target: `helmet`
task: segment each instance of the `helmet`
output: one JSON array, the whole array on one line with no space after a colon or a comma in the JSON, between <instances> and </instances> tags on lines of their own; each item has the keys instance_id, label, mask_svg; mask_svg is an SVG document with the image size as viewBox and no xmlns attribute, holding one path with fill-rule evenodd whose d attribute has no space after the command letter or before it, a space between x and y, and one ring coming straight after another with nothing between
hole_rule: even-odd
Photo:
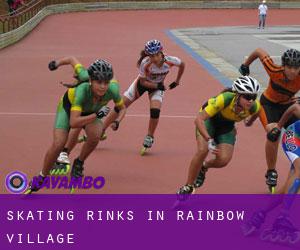
<instances>
[{"instance_id":1,"label":"helmet","mask_svg":"<svg viewBox=\"0 0 300 250\"><path fill-rule=\"evenodd\" d=\"M260 90L260 86L259 82L255 79L249 76L240 76L242 77L238 77L233 83L232 88L233 91L238 93L241 94L258 94L259 90Z\"/></svg>"},{"instance_id":2,"label":"helmet","mask_svg":"<svg viewBox=\"0 0 300 250\"><path fill-rule=\"evenodd\" d=\"M282 62L282 65L285 66L285 65L295 67L300 67L300 52L298 50L294 49L288 49L288 50L284 52L281 58Z\"/></svg>"},{"instance_id":3,"label":"helmet","mask_svg":"<svg viewBox=\"0 0 300 250\"><path fill-rule=\"evenodd\" d=\"M145 45L145 51L147 55L153 55L158 53L161 52L163 48L161 42L157 40L153 39L154 40L149 40Z\"/></svg>"},{"instance_id":4,"label":"helmet","mask_svg":"<svg viewBox=\"0 0 300 250\"><path fill-rule=\"evenodd\" d=\"M90 65L88 69L88 73L89 75L92 80L105 81L110 81L113 77L113 72L112 65L108 62L104 60L100 59L98 59Z\"/></svg>"}]
</instances>

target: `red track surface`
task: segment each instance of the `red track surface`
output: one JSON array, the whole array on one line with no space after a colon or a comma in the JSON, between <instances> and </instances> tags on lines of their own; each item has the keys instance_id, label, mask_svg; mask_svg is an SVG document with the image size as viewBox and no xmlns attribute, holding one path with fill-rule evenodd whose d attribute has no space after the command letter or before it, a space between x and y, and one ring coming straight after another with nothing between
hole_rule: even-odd
<instances>
[{"instance_id":1,"label":"red track surface","mask_svg":"<svg viewBox=\"0 0 300 250\"><path fill-rule=\"evenodd\" d=\"M192 116L196 114L201 103L222 89L222 86L189 55L166 36L165 31L169 29L205 26L224 26L257 25L257 10L169 10L167 11L107 11L88 13L74 13L51 16L47 18L24 39L16 44L0 51L1 98L0 103L1 122L0 126L1 140L0 148L1 162L0 175L2 184L7 173L16 170L24 171L30 176L37 174L40 170L44 155L52 140L52 128L55 116L43 115L4 115L3 112L14 113L54 113L59 99L66 89L58 85L59 81L71 81L72 71L69 67L61 68L55 72L48 72L47 65L50 60L69 55L77 56L86 66L97 57L106 58L112 62L123 92L137 75L136 61L145 41L154 38L162 40L166 53L180 57L186 62L187 67L180 87L166 94L161 115L176 116ZM86 175L103 175L106 179L106 184L101 193L174 193L180 185L185 183L189 163L196 148L195 143L193 118L162 118L157 131L155 144L149 155L142 157L138 153L148 126L148 118L128 116L121 125L119 133L108 131L109 139L99 145L97 149L86 162ZM226 168L209 171L207 181L199 193L263 193L266 189L263 176L266 170L264 156L264 132L258 121L253 128L245 129L241 123L238 130L238 141L232 162ZM268 25L291 25L299 24L299 10L271 10L268 20ZM145 95L129 109L128 114L148 114L148 101ZM279 155L278 168L280 175L280 185L284 181L290 165L280 151ZM78 154L80 145L72 153L72 158ZM0 193L6 193L4 185L0 185ZM167 79L171 82L174 78L174 72Z\"/></svg>"}]
</instances>

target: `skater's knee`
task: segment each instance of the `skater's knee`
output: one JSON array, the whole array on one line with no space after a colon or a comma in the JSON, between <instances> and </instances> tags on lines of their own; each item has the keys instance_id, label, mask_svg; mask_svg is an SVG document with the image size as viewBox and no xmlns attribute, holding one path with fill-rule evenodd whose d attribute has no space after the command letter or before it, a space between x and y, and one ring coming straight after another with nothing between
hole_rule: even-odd
<instances>
[{"instance_id":1,"label":"skater's knee","mask_svg":"<svg viewBox=\"0 0 300 250\"><path fill-rule=\"evenodd\" d=\"M150 111L150 115L151 119L159 119L160 115L160 109L156 108L151 108Z\"/></svg>"},{"instance_id":2,"label":"skater's knee","mask_svg":"<svg viewBox=\"0 0 300 250\"><path fill-rule=\"evenodd\" d=\"M205 145L198 145L196 155L200 157L204 156L208 154L208 147Z\"/></svg>"},{"instance_id":3,"label":"skater's knee","mask_svg":"<svg viewBox=\"0 0 300 250\"><path fill-rule=\"evenodd\" d=\"M216 158L216 167L221 168L227 166L231 159L232 158L231 155L227 155L221 154L222 155L218 155Z\"/></svg>"},{"instance_id":4,"label":"skater's knee","mask_svg":"<svg viewBox=\"0 0 300 250\"><path fill-rule=\"evenodd\" d=\"M87 138L87 143L93 145L97 144L95 145L97 145L101 138L101 134L92 134L94 135L89 135Z\"/></svg>"},{"instance_id":5,"label":"skater's knee","mask_svg":"<svg viewBox=\"0 0 300 250\"><path fill-rule=\"evenodd\" d=\"M300 186L300 178L296 178L292 184L290 188L288 193L291 194L295 194L299 192Z\"/></svg>"}]
</instances>

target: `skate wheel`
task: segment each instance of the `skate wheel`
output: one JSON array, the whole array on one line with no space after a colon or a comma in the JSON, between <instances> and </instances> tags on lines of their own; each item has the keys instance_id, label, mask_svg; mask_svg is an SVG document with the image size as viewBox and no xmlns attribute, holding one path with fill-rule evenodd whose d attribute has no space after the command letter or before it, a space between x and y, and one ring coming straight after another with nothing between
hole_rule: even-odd
<instances>
[{"instance_id":1,"label":"skate wheel","mask_svg":"<svg viewBox=\"0 0 300 250\"><path fill-rule=\"evenodd\" d=\"M145 147L143 147L140 152L140 155L143 156L146 152L147 148Z\"/></svg>"},{"instance_id":2,"label":"skate wheel","mask_svg":"<svg viewBox=\"0 0 300 250\"><path fill-rule=\"evenodd\" d=\"M288 240L290 244L294 244L298 242L299 240L300 242L300 231L296 232L294 232L294 235L290 237L288 237Z\"/></svg>"},{"instance_id":3,"label":"skate wheel","mask_svg":"<svg viewBox=\"0 0 300 250\"><path fill-rule=\"evenodd\" d=\"M70 190L70 194L73 194L75 192L75 188L73 186Z\"/></svg>"},{"instance_id":4,"label":"skate wheel","mask_svg":"<svg viewBox=\"0 0 300 250\"><path fill-rule=\"evenodd\" d=\"M60 173L60 175L67 175L69 172L71 167L70 164L66 164L65 167L65 169L62 169Z\"/></svg>"},{"instance_id":5,"label":"skate wheel","mask_svg":"<svg viewBox=\"0 0 300 250\"><path fill-rule=\"evenodd\" d=\"M263 233L260 234L260 238L262 241L266 241L270 240L270 239L272 235L272 231L269 229L267 229L261 232Z\"/></svg>"},{"instance_id":6,"label":"skate wheel","mask_svg":"<svg viewBox=\"0 0 300 250\"><path fill-rule=\"evenodd\" d=\"M84 135L79 137L78 138L77 142L80 143L85 142L87 139L88 138Z\"/></svg>"},{"instance_id":7,"label":"skate wheel","mask_svg":"<svg viewBox=\"0 0 300 250\"><path fill-rule=\"evenodd\" d=\"M273 194L275 194L275 186L273 186L268 189L270 189L270 193Z\"/></svg>"},{"instance_id":8,"label":"skate wheel","mask_svg":"<svg viewBox=\"0 0 300 250\"><path fill-rule=\"evenodd\" d=\"M29 189L25 190L23 194L27 195L32 193L32 191L29 187Z\"/></svg>"},{"instance_id":9,"label":"skate wheel","mask_svg":"<svg viewBox=\"0 0 300 250\"><path fill-rule=\"evenodd\" d=\"M71 167L70 164L55 164L51 170L50 173L50 175L57 176L63 175L67 175L69 172Z\"/></svg>"},{"instance_id":10,"label":"skate wheel","mask_svg":"<svg viewBox=\"0 0 300 250\"><path fill-rule=\"evenodd\" d=\"M102 135L100 139L100 141L103 141L107 139L107 135L105 133L103 134Z\"/></svg>"}]
</instances>

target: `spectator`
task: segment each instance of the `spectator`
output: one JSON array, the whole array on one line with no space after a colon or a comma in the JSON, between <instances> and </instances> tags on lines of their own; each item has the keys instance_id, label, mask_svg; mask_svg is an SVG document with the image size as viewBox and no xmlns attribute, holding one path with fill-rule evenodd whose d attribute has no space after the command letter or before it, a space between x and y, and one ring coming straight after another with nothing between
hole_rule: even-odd
<instances>
[{"instance_id":1,"label":"spectator","mask_svg":"<svg viewBox=\"0 0 300 250\"><path fill-rule=\"evenodd\" d=\"M263 29L265 28L265 24L268 8L266 4L266 2L267 1L263 0L261 4L260 4L258 8L259 12L259 24L258 29L262 28Z\"/></svg>"},{"instance_id":2,"label":"spectator","mask_svg":"<svg viewBox=\"0 0 300 250\"><path fill-rule=\"evenodd\" d=\"M26 5L24 0L7 0L7 1L9 8L9 14L12 15L16 12L19 7L23 5Z\"/></svg>"}]
</instances>

